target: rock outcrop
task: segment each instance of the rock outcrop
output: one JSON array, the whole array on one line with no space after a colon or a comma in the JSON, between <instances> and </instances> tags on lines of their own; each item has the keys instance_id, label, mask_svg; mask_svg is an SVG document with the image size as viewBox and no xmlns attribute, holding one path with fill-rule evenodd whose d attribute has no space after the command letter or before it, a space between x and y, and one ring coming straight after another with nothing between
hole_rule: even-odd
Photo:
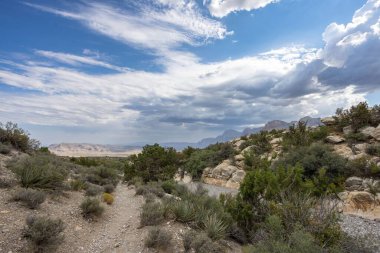
<instances>
[{"instance_id":1,"label":"rock outcrop","mask_svg":"<svg viewBox=\"0 0 380 253\"><path fill-rule=\"evenodd\" d=\"M346 140L342 137L337 135L330 135L326 137L326 141L329 143L334 144L338 144L343 142Z\"/></svg>"},{"instance_id":2,"label":"rock outcrop","mask_svg":"<svg viewBox=\"0 0 380 253\"><path fill-rule=\"evenodd\" d=\"M240 188L240 184L243 180L245 175L245 171L236 166L232 164L230 160L226 160L214 168L209 168L211 167L206 168L203 172L202 179L204 183L220 186L236 189Z\"/></svg>"}]
</instances>

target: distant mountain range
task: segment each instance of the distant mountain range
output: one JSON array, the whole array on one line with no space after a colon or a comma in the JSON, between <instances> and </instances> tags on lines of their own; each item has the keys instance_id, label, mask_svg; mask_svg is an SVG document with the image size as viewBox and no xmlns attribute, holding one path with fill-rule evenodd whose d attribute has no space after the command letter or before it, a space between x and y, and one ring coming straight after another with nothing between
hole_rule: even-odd
<instances>
[{"instance_id":1,"label":"distant mountain range","mask_svg":"<svg viewBox=\"0 0 380 253\"><path fill-rule=\"evenodd\" d=\"M63 143L59 144L53 144L49 146L49 150L54 153L61 156L108 156L123 157L140 151L145 144L140 143L132 145L105 145L81 143ZM266 131L286 129L290 126L298 122L298 121L287 122L279 120L274 120L266 123L263 127L253 128L247 128L240 132L235 130L230 129L225 131L220 135L213 138L205 138L196 143L186 142L173 142L161 143L159 144L165 147L172 147L177 150L181 150L189 146L196 148L204 148L212 144L220 142L226 142L237 138L243 136L255 133L262 131ZM322 125L321 118L304 117L299 120L307 123L307 126L312 127Z\"/></svg>"}]
</instances>

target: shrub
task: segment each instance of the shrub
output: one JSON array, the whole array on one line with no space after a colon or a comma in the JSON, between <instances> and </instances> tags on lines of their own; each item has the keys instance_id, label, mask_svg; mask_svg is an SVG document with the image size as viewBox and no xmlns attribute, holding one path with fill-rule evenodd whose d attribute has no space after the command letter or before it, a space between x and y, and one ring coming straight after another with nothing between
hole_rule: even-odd
<instances>
[{"instance_id":1,"label":"shrub","mask_svg":"<svg viewBox=\"0 0 380 253\"><path fill-rule=\"evenodd\" d=\"M6 178L0 178L0 188L8 188L12 187L14 183L13 180Z\"/></svg>"},{"instance_id":2,"label":"shrub","mask_svg":"<svg viewBox=\"0 0 380 253\"><path fill-rule=\"evenodd\" d=\"M1 122L0 125L0 143L7 143L11 145L15 148L23 152L30 152L34 150L37 150L39 146L39 142L29 137L29 133L20 128L15 124L11 122L7 122L4 126Z\"/></svg>"},{"instance_id":3,"label":"shrub","mask_svg":"<svg viewBox=\"0 0 380 253\"><path fill-rule=\"evenodd\" d=\"M169 212L171 211L177 221L183 222L185 223L190 222L195 220L196 211L194 207L194 204L188 201L176 201L170 207Z\"/></svg>"},{"instance_id":4,"label":"shrub","mask_svg":"<svg viewBox=\"0 0 380 253\"><path fill-rule=\"evenodd\" d=\"M348 144L352 144L351 145L358 142L364 142L368 140L369 138L368 136L362 133L358 132L359 133L350 133L345 135L346 141L347 139Z\"/></svg>"},{"instance_id":5,"label":"shrub","mask_svg":"<svg viewBox=\"0 0 380 253\"><path fill-rule=\"evenodd\" d=\"M140 217L140 225L143 226L148 226L157 225L161 223L164 219L164 211L161 204L153 202L154 203L145 203L142 207L142 211Z\"/></svg>"},{"instance_id":6,"label":"shrub","mask_svg":"<svg viewBox=\"0 0 380 253\"><path fill-rule=\"evenodd\" d=\"M82 211L82 215L87 218L99 217L103 214L104 210L104 208L100 205L100 201L98 199L90 198L85 198L83 202L81 203L80 207Z\"/></svg>"},{"instance_id":7,"label":"shrub","mask_svg":"<svg viewBox=\"0 0 380 253\"><path fill-rule=\"evenodd\" d=\"M146 238L145 239L145 246L151 248L161 249L164 250L170 247L172 238L172 236L169 232L165 230L160 228L155 227L150 229Z\"/></svg>"},{"instance_id":8,"label":"shrub","mask_svg":"<svg viewBox=\"0 0 380 253\"><path fill-rule=\"evenodd\" d=\"M105 193L109 193L109 194L113 193L115 189L114 185L110 184L105 185L103 186L104 190Z\"/></svg>"},{"instance_id":9,"label":"shrub","mask_svg":"<svg viewBox=\"0 0 380 253\"><path fill-rule=\"evenodd\" d=\"M96 185L92 184L88 184L85 194L87 196L89 196L93 197L98 195L102 193L103 189L101 186Z\"/></svg>"},{"instance_id":10,"label":"shrub","mask_svg":"<svg viewBox=\"0 0 380 253\"><path fill-rule=\"evenodd\" d=\"M42 251L49 250L49 246L50 247L62 242L63 238L61 234L64 230L65 226L62 220L58 219L53 219L46 217L31 216L27 218L26 223L27 227L24 230L24 236L33 243L37 251Z\"/></svg>"},{"instance_id":11,"label":"shrub","mask_svg":"<svg viewBox=\"0 0 380 253\"><path fill-rule=\"evenodd\" d=\"M311 138L307 128L307 123L302 121L298 121L297 125L293 125L289 127L289 131L284 133L282 142L283 144L283 149L288 150L295 147L302 147L310 145L311 141Z\"/></svg>"},{"instance_id":12,"label":"shrub","mask_svg":"<svg viewBox=\"0 0 380 253\"><path fill-rule=\"evenodd\" d=\"M8 145L1 143L0 144L0 154L2 154L6 155L10 153L11 151L11 147Z\"/></svg>"},{"instance_id":13,"label":"shrub","mask_svg":"<svg viewBox=\"0 0 380 253\"><path fill-rule=\"evenodd\" d=\"M189 231L184 235L183 240L185 250L190 251L188 250L193 249L195 253L221 253L226 251L218 244L219 243L213 241L204 233L197 233L193 231Z\"/></svg>"},{"instance_id":14,"label":"shrub","mask_svg":"<svg viewBox=\"0 0 380 253\"><path fill-rule=\"evenodd\" d=\"M285 166L294 166L298 163L302 166L304 170L304 174L307 178L311 178L316 175L321 168L326 168L326 175L331 178L331 182L335 182L341 180L341 176L345 173L346 167L346 160L342 157L337 154L333 153L329 146L317 143L313 143L312 145L308 147L298 148L291 151L279 160L276 166L280 165Z\"/></svg>"},{"instance_id":15,"label":"shrub","mask_svg":"<svg viewBox=\"0 0 380 253\"><path fill-rule=\"evenodd\" d=\"M247 141L241 144L239 148L242 150L247 147L249 146L253 147L251 149L255 155L261 155L271 150L271 146L269 140L269 136L268 132L264 131L258 132L260 133L250 135Z\"/></svg>"},{"instance_id":16,"label":"shrub","mask_svg":"<svg viewBox=\"0 0 380 253\"><path fill-rule=\"evenodd\" d=\"M312 141L320 141L325 140L328 135L330 131L328 127L326 126L320 126L318 127L309 131L309 135Z\"/></svg>"},{"instance_id":17,"label":"shrub","mask_svg":"<svg viewBox=\"0 0 380 253\"><path fill-rule=\"evenodd\" d=\"M126 167L125 172L125 179L128 180L135 176L138 176L142 178L144 182L153 181L163 180L167 180L172 179L177 170L179 162L178 156L176 151L172 148L164 148L157 144L152 145L148 145L144 146L142 152L137 155L132 155L130 158L131 164Z\"/></svg>"},{"instance_id":18,"label":"shrub","mask_svg":"<svg viewBox=\"0 0 380 253\"><path fill-rule=\"evenodd\" d=\"M144 183L142 178L140 177L136 177L138 176L134 177L128 181L127 181L129 185L139 186L143 184Z\"/></svg>"},{"instance_id":19,"label":"shrub","mask_svg":"<svg viewBox=\"0 0 380 253\"><path fill-rule=\"evenodd\" d=\"M46 189L51 189L55 190L60 189L64 186L63 183L68 173L68 169L69 165L61 159L57 158L56 156L45 154L39 154L34 156L22 157L17 160L14 160L9 163L8 166L18 177L22 186L28 188L30 187Z\"/></svg>"},{"instance_id":20,"label":"shrub","mask_svg":"<svg viewBox=\"0 0 380 253\"><path fill-rule=\"evenodd\" d=\"M108 193L103 193L102 198L103 201L109 205L112 205L114 201L114 197L110 194Z\"/></svg>"},{"instance_id":21,"label":"shrub","mask_svg":"<svg viewBox=\"0 0 380 253\"><path fill-rule=\"evenodd\" d=\"M200 179L204 169L207 167L211 165L211 156L212 158L214 152L211 150L196 150L198 151L193 152L190 157L184 165L184 169L191 174L194 179Z\"/></svg>"},{"instance_id":22,"label":"shrub","mask_svg":"<svg viewBox=\"0 0 380 253\"><path fill-rule=\"evenodd\" d=\"M75 179L70 181L70 188L75 191L81 191L79 190L85 189L87 188L86 183L81 180Z\"/></svg>"},{"instance_id":23,"label":"shrub","mask_svg":"<svg viewBox=\"0 0 380 253\"><path fill-rule=\"evenodd\" d=\"M368 145L366 149L366 153L373 156L380 156L380 144L370 144L372 145Z\"/></svg>"},{"instance_id":24,"label":"shrub","mask_svg":"<svg viewBox=\"0 0 380 253\"><path fill-rule=\"evenodd\" d=\"M95 184L103 186L104 185L111 184L115 186L116 186L119 180L116 170L112 168L103 166L104 165L99 165L101 166L88 168L86 178L87 181L92 183Z\"/></svg>"},{"instance_id":25,"label":"shrub","mask_svg":"<svg viewBox=\"0 0 380 253\"><path fill-rule=\"evenodd\" d=\"M176 183L172 180L166 180L168 181L164 181L161 185L162 189L167 193L169 194L173 193L176 187Z\"/></svg>"},{"instance_id":26,"label":"shrub","mask_svg":"<svg viewBox=\"0 0 380 253\"><path fill-rule=\"evenodd\" d=\"M214 214L215 215L210 215L204 220L203 225L204 230L208 237L214 240L216 240L223 239L226 235L226 231L228 226L218 217Z\"/></svg>"},{"instance_id":27,"label":"shrub","mask_svg":"<svg viewBox=\"0 0 380 253\"><path fill-rule=\"evenodd\" d=\"M362 102L355 106L353 106L348 110L344 110L340 108L336 110L336 116L334 116L335 120L336 121L339 128L341 129L346 126L351 125L352 129L356 132L361 128L371 124L372 119L372 115L367 103L368 102Z\"/></svg>"},{"instance_id":28,"label":"shrub","mask_svg":"<svg viewBox=\"0 0 380 253\"><path fill-rule=\"evenodd\" d=\"M20 201L26 204L29 208L34 209L38 208L45 200L46 198L46 194L40 191L29 189L23 189L19 191L15 193L15 194L12 198L13 201Z\"/></svg>"},{"instance_id":29,"label":"shrub","mask_svg":"<svg viewBox=\"0 0 380 253\"><path fill-rule=\"evenodd\" d=\"M164 190L162 188L158 182L149 182L148 184L144 185L142 185L136 188L136 195L145 195L150 193L155 195L160 198L164 196L165 194Z\"/></svg>"}]
</instances>

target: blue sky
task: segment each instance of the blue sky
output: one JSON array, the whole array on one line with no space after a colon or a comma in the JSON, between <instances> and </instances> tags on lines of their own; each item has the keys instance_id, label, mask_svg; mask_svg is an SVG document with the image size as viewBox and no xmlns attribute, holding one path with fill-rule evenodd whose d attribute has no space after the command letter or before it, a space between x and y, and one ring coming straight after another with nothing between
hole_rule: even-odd
<instances>
[{"instance_id":1,"label":"blue sky","mask_svg":"<svg viewBox=\"0 0 380 253\"><path fill-rule=\"evenodd\" d=\"M13 121L26 128L45 145L60 142L83 142L117 144L140 142L196 141L202 138L216 135L226 129L241 129L262 124L272 119L293 120L305 116L324 116L332 114L337 107L347 107L365 99L371 104L380 103L380 54L380 0L224 0L204 0L80 1L23 1L5 0L0 2L0 103L0 122Z\"/></svg>"}]
</instances>

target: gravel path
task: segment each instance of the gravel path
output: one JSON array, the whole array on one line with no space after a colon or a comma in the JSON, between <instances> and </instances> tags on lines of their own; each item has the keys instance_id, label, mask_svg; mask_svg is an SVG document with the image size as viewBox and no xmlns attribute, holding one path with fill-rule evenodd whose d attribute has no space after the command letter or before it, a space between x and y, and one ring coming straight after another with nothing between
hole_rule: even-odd
<instances>
[{"instance_id":1,"label":"gravel path","mask_svg":"<svg viewBox=\"0 0 380 253\"><path fill-rule=\"evenodd\" d=\"M360 238L364 240L366 244L371 246L374 250L374 252L380 252L380 222L375 221L367 219L364 219L360 217L351 215L343 215L342 219L341 224L342 229L349 235L355 238Z\"/></svg>"}]
</instances>

